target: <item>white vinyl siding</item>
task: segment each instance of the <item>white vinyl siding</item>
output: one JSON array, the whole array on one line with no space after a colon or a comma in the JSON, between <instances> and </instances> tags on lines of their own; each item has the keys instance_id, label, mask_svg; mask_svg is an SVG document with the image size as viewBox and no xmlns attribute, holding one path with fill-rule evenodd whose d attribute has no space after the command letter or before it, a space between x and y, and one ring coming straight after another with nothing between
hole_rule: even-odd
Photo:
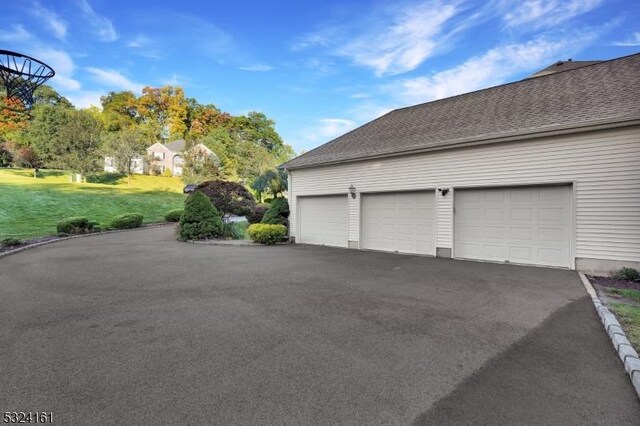
<instances>
[{"instance_id":1,"label":"white vinyl siding","mask_svg":"<svg viewBox=\"0 0 640 426\"><path fill-rule=\"evenodd\" d=\"M348 213L347 194L335 196L305 197L299 199L300 205L300 236L299 240L301 243L344 247L348 247Z\"/></svg>"},{"instance_id":2,"label":"white vinyl siding","mask_svg":"<svg viewBox=\"0 0 640 426\"><path fill-rule=\"evenodd\" d=\"M363 161L291 171L295 185L290 196L292 206L291 235L296 235L295 196L335 193L347 194L349 185L353 184L357 192L401 191L448 187L462 188L560 183L575 183L575 256L584 258L640 261L640 126L575 134L509 143L504 143ZM447 242L452 247L451 238L446 236L448 224L443 211L450 211L448 205L438 202L438 223L446 226L438 231L438 243ZM359 240L359 209L350 209L349 226L350 239Z\"/></svg>"},{"instance_id":3,"label":"white vinyl siding","mask_svg":"<svg viewBox=\"0 0 640 426\"><path fill-rule=\"evenodd\" d=\"M449 189L445 196L442 196L440 192L436 192L437 212L437 247L448 248L452 248L453 222L453 189L439 186L440 189Z\"/></svg>"},{"instance_id":4,"label":"white vinyl siding","mask_svg":"<svg viewBox=\"0 0 640 426\"><path fill-rule=\"evenodd\" d=\"M428 192L410 192L367 194L362 194L362 248L367 249L405 253L435 255L435 203L433 190Z\"/></svg>"}]
</instances>

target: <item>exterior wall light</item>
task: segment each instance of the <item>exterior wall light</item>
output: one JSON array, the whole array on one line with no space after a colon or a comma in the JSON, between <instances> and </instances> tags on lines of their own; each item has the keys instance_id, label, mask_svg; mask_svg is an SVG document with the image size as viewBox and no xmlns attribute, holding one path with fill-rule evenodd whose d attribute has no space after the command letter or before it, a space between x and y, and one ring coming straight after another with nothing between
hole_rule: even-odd
<instances>
[{"instance_id":1,"label":"exterior wall light","mask_svg":"<svg viewBox=\"0 0 640 426\"><path fill-rule=\"evenodd\" d=\"M351 184L348 189L350 197L351 196L354 200L356 197L356 188Z\"/></svg>"},{"instance_id":2,"label":"exterior wall light","mask_svg":"<svg viewBox=\"0 0 640 426\"><path fill-rule=\"evenodd\" d=\"M442 196L447 196L445 195L449 192L449 188L438 188L439 193L440 192Z\"/></svg>"}]
</instances>

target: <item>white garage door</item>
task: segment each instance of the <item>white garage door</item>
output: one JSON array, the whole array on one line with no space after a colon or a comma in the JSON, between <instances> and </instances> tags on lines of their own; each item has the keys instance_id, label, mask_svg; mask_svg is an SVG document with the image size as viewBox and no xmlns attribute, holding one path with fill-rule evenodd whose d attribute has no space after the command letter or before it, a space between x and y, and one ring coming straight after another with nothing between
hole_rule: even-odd
<instances>
[{"instance_id":1,"label":"white garage door","mask_svg":"<svg viewBox=\"0 0 640 426\"><path fill-rule=\"evenodd\" d=\"M435 255L435 197L434 192L409 192L405 193L362 194L362 247L368 249L407 253Z\"/></svg>"},{"instance_id":2,"label":"white garage door","mask_svg":"<svg viewBox=\"0 0 640 426\"><path fill-rule=\"evenodd\" d=\"M299 239L301 243L333 246L342 247L347 247L348 241L348 197L345 193L344 195L334 196L302 197L298 199L300 215L300 220Z\"/></svg>"},{"instance_id":3,"label":"white garage door","mask_svg":"<svg viewBox=\"0 0 640 426\"><path fill-rule=\"evenodd\" d=\"M564 267L571 267L571 207L572 191L571 186L549 186L464 190L458 190L454 192L455 206L455 257L462 258Z\"/></svg>"}]
</instances>

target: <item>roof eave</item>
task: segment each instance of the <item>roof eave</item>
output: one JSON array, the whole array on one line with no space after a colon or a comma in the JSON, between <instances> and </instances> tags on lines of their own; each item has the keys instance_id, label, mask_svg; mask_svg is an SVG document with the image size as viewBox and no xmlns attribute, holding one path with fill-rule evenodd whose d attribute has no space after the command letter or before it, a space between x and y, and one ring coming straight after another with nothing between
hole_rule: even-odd
<instances>
[{"instance_id":1,"label":"roof eave","mask_svg":"<svg viewBox=\"0 0 640 426\"><path fill-rule=\"evenodd\" d=\"M532 131L517 132L510 134L497 137L481 138L476 137L463 139L445 145L414 149L382 154L366 156L349 159L330 161L292 167L287 165L291 160L278 166L279 169L292 170L310 168L384 158L408 155L428 152L462 148L472 146L511 142L543 137L559 136L573 133L602 130L640 125L640 117L633 117L615 121L605 120L596 120L588 122L566 126L552 126Z\"/></svg>"}]
</instances>

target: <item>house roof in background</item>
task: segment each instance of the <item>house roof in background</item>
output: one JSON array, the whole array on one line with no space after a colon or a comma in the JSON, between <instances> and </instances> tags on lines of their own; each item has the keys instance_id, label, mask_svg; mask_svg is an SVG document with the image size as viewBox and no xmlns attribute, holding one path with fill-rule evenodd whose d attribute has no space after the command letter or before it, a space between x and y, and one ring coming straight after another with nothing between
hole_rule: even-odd
<instances>
[{"instance_id":1,"label":"house roof in background","mask_svg":"<svg viewBox=\"0 0 640 426\"><path fill-rule=\"evenodd\" d=\"M571 70L598 63L603 61L574 61L570 59L566 61L559 61L535 73L527 78L532 78L547 75L558 72L563 71Z\"/></svg>"},{"instance_id":2,"label":"house roof in background","mask_svg":"<svg viewBox=\"0 0 640 426\"><path fill-rule=\"evenodd\" d=\"M186 146L186 141L182 139L181 139L170 142L166 143L165 142L164 146L173 152L174 152L178 153L184 151L184 150Z\"/></svg>"},{"instance_id":3,"label":"house roof in background","mask_svg":"<svg viewBox=\"0 0 640 426\"><path fill-rule=\"evenodd\" d=\"M308 152L280 166L292 169L448 147L475 141L485 141L562 129L578 128L597 123L615 123L640 119L640 53L630 56L592 64L439 100L395 110Z\"/></svg>"}]
</instances>

